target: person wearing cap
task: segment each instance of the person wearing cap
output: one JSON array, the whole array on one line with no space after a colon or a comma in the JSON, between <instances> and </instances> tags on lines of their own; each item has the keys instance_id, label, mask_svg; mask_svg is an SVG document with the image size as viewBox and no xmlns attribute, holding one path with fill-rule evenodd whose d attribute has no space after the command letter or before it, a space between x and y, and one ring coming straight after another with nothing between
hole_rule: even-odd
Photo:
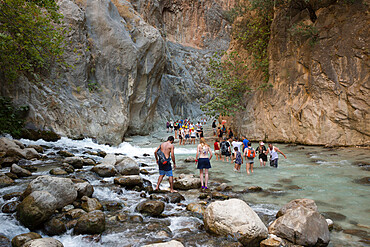
<instances>
[{"instance_id":1,"label":"person wearing cap","mask_svg":"<svg viewBox=\"0 0 370 247\"><path fill-rule=\"evenodd\" d=\"M259 144L259 145L256 150L256 152L260 153L259 154L259 158L258 156L260 162L260 166L266 166L267 158L267 152L268 154L266 147L265 148L264 144L262 140Z\"/></svg>"}]
</instances>

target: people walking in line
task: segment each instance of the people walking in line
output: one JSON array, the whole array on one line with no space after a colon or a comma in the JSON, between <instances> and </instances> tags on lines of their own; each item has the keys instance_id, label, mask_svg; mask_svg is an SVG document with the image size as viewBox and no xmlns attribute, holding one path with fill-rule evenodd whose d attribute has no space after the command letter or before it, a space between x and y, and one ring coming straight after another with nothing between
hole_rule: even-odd
<instances>
[{"instance_id":1,"label":"people walking in line","mask_svg":"<svg viewBox=\"0 0 370 247\"><path fill-rule=\"evenodd\" d=\"M252 146L251 147L251 142L248 142L247 147L244 151L244 155L246 158L246 171L249 176L250 173L249 168L251 171L251 173L253 173L254 157L255 159L256 152Z\"/></svg>"},{"instance_id":2,"label":"people walking in line","mask_svg":"<svg viewBox=\"0 0 370 247\"><path fill-rule=\"evenodd\" d=\"M259 144L259 145L256 150L256 153L257 151L259 155L258 158L260 162L260 166L266 166L267 158L267 154L268 152L265 146L264 147L264 143L261 141Z\"/></svg>"},{"instance_id":3,"label":"people walking in line","mask_svg":"<svg viewBox=\"0 0 370 247\"><path fill-rule=\"evenodd\" d=\"M276 147L271 144L273 143L269 143L268 146L268 152L270 155L270 166L277 168L278 166L278 152L282 154L285 158L286 159L287 159L286 155L282 152Z\"/></svg>"},{"instance_id":4,"label":"people walking in line","mask_svg":"<svg viewBox=\"0 0 370 247\"><path fill-rule=\"evenodd\" d=\"M197 148L196 161L197 165L197 169L199 169L200 173L200 177L201 185L202 189L208 189L208 181L209 177L208 173L208 169L211 168L210 159L212 158L212 154L210 146L206 143L204 138L200 138L200 143ZM204 174L204 180L203 177L203 172Z\"/></svg>"},{"instance_id":5,"label":"people walking in line","mask_svg":"<svg viewBox=\"0 0 370 247\"><path fill-rule=\"evenodd\" d=\"M173 141L174 143L174 138L173 136L169 136L167 141L163 143L156 149L154 153L156 161L159 167L159 173L160 175L155 190L159 190L160 183L162 182L164 176L168 176L169 177L170 189L171 192L178 192L173 189L173 174L171 164L171 160L172 158L173 166L174 171L176 168L175 157L174 152L174 148Z\"/></svg>"},{"instance_id":6,"label":"people walking in line","mask_svg":"<svg viewBox=\"0 0 370 247\"><path fill-rule=\"evenodd\" d=\"M221 161L221 157L220 144L219 139L217 138L214 143L214 152L216 157L216 161L220 159Z\"/></svg>"},{"instance_id":7,"label":"people walking in line","mask_svg":"<svg viewBox=\"0 0 370 247\"><path fill-rule=\"evenodd\" d=\"M234 147L233 160L234 163L235 161L234 171L240 172L241 165L243 164L243 158L241 153L238 148L239 147Z\"/></svg>"}]
</instances>

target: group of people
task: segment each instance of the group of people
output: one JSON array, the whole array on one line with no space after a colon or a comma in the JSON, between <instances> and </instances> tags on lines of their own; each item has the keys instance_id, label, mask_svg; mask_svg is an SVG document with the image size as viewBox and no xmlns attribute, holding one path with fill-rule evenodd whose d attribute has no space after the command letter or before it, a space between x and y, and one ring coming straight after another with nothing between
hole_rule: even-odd
<instances>
[{"instance_id":1,"label":"group of people","mask_svg":"<svg viewBox=\"0 0 370 247\"><path fill-rule=\"evenodd\" d=\"M175 139L179 139L179 145L191 144L195 144L196 137L197 138L204 138L203 127L206 123L206 118L203 118L196 123L194 124L195 123L189 120L191 119L186 119L178 120L174 122L171 120L166 123L167 131L168 132L174 132L174 137Z\"/></svg>"},{"instance_id":2,"label":"group of people","mask_svg":"<svg viewBox=\"0 0 370 247\"><path fill-rule=\"evenodd\" d=\"M215 122L214 120L212 127L214 131L214 135L218 136L214 143L214 152L217 160L229 162L234 163L234 171L240 171L245 157L247 174L253 173L254 158L256 157L256 153L258 153L258 157L261 166L266 166L267 158L270 154L270 166L277 168L278 166L278 153L281 153L287 159L286 155L271 143L268 144L268 148L267 149L262 141L261 141L256 149L253 148L251 143L244 135L241 141L238 137L233 137L233 132L229 127L228 138L222 136L227 132L225 126L216 129ZM193 133L199 134L200 141L197 150L195 161L200 172L201 189L207 189L209 176L208 171L211 167L210 161L213 155L210 145L208 145L204 139L202 125L200 127L201 132L198 132L198 127L201 123L200 120L196 126L191 122L187 120L185 121L181 120L175 122L174 126L182 126L178 129L188 129L189 131L185 131L185 143L186 141L186 135ZM171 163L172 159L174 170L176 167L173 144L176 137L170 136L167 141L163 143L155 150L154 154L159 167L159 176L156 188L158 191L164 176L168 176L169 178L171 192L176 192L173 188L173 177ZM179 137L180 141L180 145L182 145L184 139L180 138L181 133L180 131ZM197 129L197 132L189 130L194 130L194 125Z\"/></svg>"}]
</instances>

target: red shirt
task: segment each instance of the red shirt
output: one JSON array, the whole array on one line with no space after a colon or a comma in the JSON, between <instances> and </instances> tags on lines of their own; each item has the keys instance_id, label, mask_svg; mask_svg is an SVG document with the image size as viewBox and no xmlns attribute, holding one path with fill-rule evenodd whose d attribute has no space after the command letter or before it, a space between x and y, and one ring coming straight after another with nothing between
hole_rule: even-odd
<instances>
[{"instance_id":1,"label":"red shirt","mask_svg":"<svg viewBox=\"0 0 370 247\"><path fill-rule=\"evenodd\" d=\"M214 150L220 150L218 142L215 142L214 145Z\"/></svg>"}]
</instances>

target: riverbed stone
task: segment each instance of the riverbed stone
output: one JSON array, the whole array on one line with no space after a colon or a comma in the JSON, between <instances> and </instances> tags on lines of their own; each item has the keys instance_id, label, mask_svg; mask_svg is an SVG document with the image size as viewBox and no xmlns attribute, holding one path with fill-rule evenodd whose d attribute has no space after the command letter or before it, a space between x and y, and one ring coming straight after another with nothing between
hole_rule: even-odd
<instances>
[{"instance_id":1,"label":"riverbed stone","mask_svg":"<svg viewBox=\"0 0 370 247\"><path fill-rule=\"evenodd\" d=\"M31 144L32 145L27 145L27 148L33 148L39 153L43 153L44 152L44 148L43 147L39 145Z\"/></svg>"},{"instance_id":2,"label":"riverbed stone","mask_svg":"<svg viewBox=\"0 0 370 247\"><path fill-rule=\"evenodd\" d=\"M116 175L118 173L115 167L112 165L99 164L99 165L94 166L92 169L92 171L98 174L99 176L104 177L112 177Z\"/></svg>"},{"instance_id":3,"label":"riverbed stone","mask_svg":"<svg viewBox=\"0 0 370 247\"><path fill-rule=\"evenodd\" d=\"M189 204L186 207L187 210L195 213L201 214L203 215L206 209L206 206L203 204L194 202Z\"/></svg>"},{"instance_id":4,"label":"riverbed stone","mask_svg":"<svg viewBox=\"0 0 370 247\"><path fill-rule=\"evenodd\" d=\"M19 159L20 160L22 159L18 157L4 157L0 159L0 163L1 167L10 167L12 164L17 163L18 163Z\"/></svg>"},{"instance_id":5,"label":"riverbed stone","mask_svg":"<svg viewBox=\"0 0 370 247\"><path fill-rule=\"evenodd\" d=\"M105 165L109 165L113 166L116 165L117 159L115 154L106 154L104 158L101 161L100 159L100 164Z\"/></svg>"},{"instance_id":6,"label":"riverbed stone","mask_svg":"<svg viewBox=\"0 0 370 247\"><path fill-rule=\"evenodd\" d=\"M87 212L82 209L73 209L69 211L65 214L65 215L67 219L77 219L81 217L83 215L87 213Z\"/></svg>"},{"instance_id":7,"label":"riverbed stone","mask_svg":"<svg viewBox=\"0 0 370 247\"><path fill-rule=\"evenodd\" d=\"M340 213L334 212L328 211L330 212L323 212L322 214L323 216L331 219L335 221L342 221L346 220L347 217L344 215Z\"/></svg>"},{"instance_id":8,"label":"riverbed stone","mask_svg":"<svg viewBox=\"0 0 370 247\"><path fill-rule=\"evenodd\" d=\"M281 238L274 236L272 237L271 237L260 242L260 247L278 247L282 246L283 240Z\"/></svg>"},{"instance_id":9,"label":"riverbed stone","mask_svg":"<svg viewBox=\"0 0 370 247\"><path fill-rule=\"evenodd\" d=\"M16 212L17 208L17 206L21 203L18 201L12 201L7 203L2 206L2 212L5 213L12 213Z\"/></svg>"},{"instance_id":10,"label":"riverbed stone","mask_svg":"<svg viewBox=\"0 0 370 247\"><path fill-rule=\"evenodd\" d=\"M76 197L81 198L84 196L91 197L94 191L94 189L92 185L88 182L85 181L81 182L74 182L74 185L77 191L78 195L78 196Z\"/></svg>"},{"instance_id":11,"label":"riverbed stone","mask_svg":"<svg viewBox=\"0 0 370 247\"><path fill-rule=\"evenodd\" d=\"M74 157L75 155L68 151L64 150L61 150L57 152L60 156L67 157Z\"/></svg>"},{"instance_id":12,"label":"riverbed stone","mask_svg":"<svg viewBox=\"0 0 370 247\"><path fill-rule=\"evenodd\" d=\"M48 172L52 175L67 175L68 173L68 172L61 168L54 168L52 169Z\"/></svg>"},{"instance_id":13,"label":"riverbed stone","mask_svg":"<svg viewBox=\"0 0 370 247\"><path fill-rule=\"evenodd\" d=\"M12 246L13 247L21 247L27 242L31 240L36 239L42 238L43 237L39 234L34 232L28 232L30 233L26 233L18 235L13 238L11 242Z\"/></svg>"},{"instance_id":14,"label":"riverbed stone","mask_svg":"<svg viewBox=\"0 0 370 247\"><path fill-rule=\"evenodd\" d=\"M262 192L264 190L259 186L252 186L248 187L245 191L245 192L252 193L258 192Z\"/></svg>"},{"instance_id":15,"label":"riverbed stone","mask_svg":"<svg viewBox=\"0 0 370 247\"><path fill-rule=\"evenodd\" d=\"M95 166L96 164L96 163L93 159L89 158L85 159L83 159L83 165L86 166Z\"/></svg>"},{"instance_id":16,"label":"riverbed stone","mask_svg":"<svg viewBox=\"0 0 370 247\"><path fill-rule=\"evenodd\" d=\"M170 193L166 194L166 198L167 197L169 202L172 203L179 203L184 200L185 200L184 196L177 192L173 193Z\"/></svg>"},{"instance_id":17,"label":"riverbed stone","mask_svg":"<svg viewBox=\"0 0 370 247\"><path fill-rule=\"evenodd\" d=\"M82 201L81 205L82 209L86 211L87 212L91 212L97 210L103 210L103 207L97 198L90 198L86 196L83 196L81 199Z\"/></svg>"},{"instance_id":18,"label":"riverbed stone","mask_svg":"<svg viewBox=\"0 0 370 247\"><path fill-rule=\"evenodd\" d=\"M146 201L139 203L136 208L137 211L143 214L146 214L152 216L159 216L164 210L165 205L164 202L160 201L152 200L146 200Z\"/></svg>"},{"instance_id":19,"label":"riverbed stone","mask_svg":"<svg viewBox=\"0 0 370 247\"><path fill-rule=\"evenodd\" d=\"M326 219L326 223L327 221L329 231L333 230L334 226L334 222L330 219Z\"/></svg>"},{"instance_id":20,"label":"riverbed stone","mask_svg":"<svg viewBox=\"0 0 370 247\"><path fill-rule=\"evenodd\" d=\"M44 223L44 230L47 235L52 236L56 235L60 235L66 232L67 230L66 226L63 221L62 221L56 217L54 217Z\"/></svg>"},{"instance_id":21,"label":"riverbed stone","mask_svg":"<svg viewBox=\"0 0 370 247\"><path fill-rule=\"evenodd\" d=\"M121 203L116 201L105 201L103 202L102 203L103 207L105 210L112 211L116 211L122 209L122 207L123 207Z\"/></svg>"},{"instance_id":22,"label":"riverbed stone","mask_svg":"<svg viewBox=\"0 0 370 247\"><path fill-rule=\"evenodd\" d=\"M13 198L18 198L19 200L20 196L21 198L22 192L13 192L11 193L5 194L3 197L4 200L9 200Z\"/></svg>"},{"instance_id":23,"label":"riverbed stone","mask_svg":"<svg viewBox=\"0 0 370 247\"><path fill-rule=\"evenodd\" d=\"M6 172L5 175L14 180L14 179L18 179L18 176L15 174L11 172Z\"/></svg>"},{"instance_id":24,"label":"riverbed stone","mask_svg":"<svg viewBox=\"0 0 370 247\"><path fill-rule=\"evenodd\" d=\"M235 236L244 246L259 246L259 243L269 235L266 227L256 213L243 201L239 199L231 199L229 200L212 202L205 211L204 216L204 224L206 229L211 232L221 235L228 235Z\"/></svg>"},{"instance_id":25,"label":"riverbed stone","mask_svg":"<svg viewBox=\"0 0 370 247\"><path fill-rule=\"evenodd\" d=\"M37 239L31 240L25 243L22 247L64 247L62 243L58 240L53 238L41 238Z\"/></svg>"},{"instance_id":26,"label":"riverbed stone","mask_svg":"<svg viewBox=\"0 0 370 247\"><path fill-rule=\"evenodd\" d=\"M22 168L19 166L15 164L14 163L11 167L11 168L10 172L15 174L19 177L25 177L32 176L32 173L31 172L27 170Z\"/></svg>"},{"instance_id":27,"label":"riverbed stone","mask_svg":"<svg viewBox=\"0 0 370 247\"><path fill-rule=\"evenodd\" d=\"M77 191L71 179L67 178L53 177L48 175L44 175L38 177L32 181L30 183L24 192L22 197L25 197L31 193L35 191L47 191L55 197L57 201L57 208L62 208L67 205L72 203L77 197Z\"/></svg>"},{"instance_id":28,"label":"riverbed stone","mask_svg":"<svg viewBox=\"0 0 370 247\"><path fill-rule=\"evenodd\" d=\"M73 166L67 163L63 163L61 167L61 168L67 172L68 173L73 173L75 170Z\"/></svg>"},{"instance_id":29,"label":"riverbed stone","mask_svg":"<svg viewBox=\"0 0 370 247\"><path fill-rule=\"evenodd\" d=\"M134 160L128 157L124 157L119 163L114 166L121 175L139 175L140 171L140 168L138 163Z\"/></svg>"},{"instance_id":30,"label":"riverbed stone","mask_svg":"<svg viewBox=\"0 0 370 247\"><path fill-rule=\"evenodd\" d=\"M0 172L0 188L2 188L13 184L14 182L14 180L7 176L3 173Z\"/></svg>"},{"instance_id":31,"label":"riverbed stone","mask_svg":"<svg viewBox=\"0 0 370 247\"><path fill-rule=\"evenodd\" d=\"M83 215L77 220L77 223L74 229L74 234L99 234L105 231L105 216L103 212L99 210L96 210Z\"/></svg>"},{"instance_id":32,"label":"riverbed stone","mask_svg":"<svg viewBox=\"0 0 370 247\"><path fill-rule=\"evenodd\" d=\"M161 243L157 243L145 245L142 247L184 247L184 245L180 242L176 240L170 240L172 241Z\"/></svg>"},{"instance_id":33,"label":"riverbed stone","mask_svg":"<svg viewBox=\"0 0 370 247\"><path fill-rule=\"evenodd\" d=\"M175 177L174 180L174 189L185 190L193 189L197 189L201 187L200 178L195 176L191 174L187 174L187 175L182 174L178 177Z\"/></svg>"},{"instance_id":34,"label":"riverbed stone","mask_svg":"<svg viewBox=\"0 0 370 247\"><path fill-rule=\"evenodd\" d=\"M29 195L18 205L17 210L17 215L20 221L27 227L33 230L46 221L47 221L57 208L58 203L56 198L52 194L47 191L34 191Z\"/></svg>"},{"instance_id":35,"label":"riverbed stone","mask_svg":"<svg viewBox=\"0 0 370 247\"><path fill-rule=\"evenodd\" d=\"M75 169L79 169L83 168L83 159L80 157L75 156L73 157L66 157L63 162L72 165Z\"/></svg>"},{"instance_id":36,"label":"riverbed stone","mask_svg":"<svg viewBox=\"0 0 370 247\"><path fill-rule=\"evenodd\" d=\"M114 183L122 186L128 188L133 188L136 186L142 187L143 185L143 179L138 175L130 175L128 176L124 176L118 177L114 179Z\"/></svg>"},{"instance_id":37,"label":"riverbed stone","mask_svg":"<svg viewBox=\"0 0 370 247\"><path fill-rule=\"evenodd\" d=\"M194 163L196 159L194 158L196 157L190 156L188 157L184 160L184 161L188 163Z\"/></svg>"},{"instance_id":38,"label":"riverbed stone","mask_svg":"<svg viewBox=\"0 0 370 247\"><path fill-rule=\"evenodd\" d=\"M214 192L211 193L211 198L215 200L225 200L229 199L229 196L223 194L219 192L214 191Z\"/></svg>"},{"instance_id":39,"label":"riverbed stone","mask_svg":"<svg viewBox=\"0 0 370 247\"><path fill-rule=\"evenodd\" d=\"M361 185L370 185L370 177L363 177L363 178L355 180L354 182Z\"/></svg>"},{"instance_id":40,"label":"riverbed stone","mask_svg":"<svg viewBox=\"0 0 370 247\"><path fill-rule=\"evenodd\" d=\"M294 244L306 246L326 246L330 240L330 236L327 223L324 217L318 212L307 207L301 205L288 210L284 214L275 220L269 227L269 233L288 240Z\"/></svg>"},{"instance_id":41,"label":"riverbed stone","mask_svg":"<svg viewBox=\"0 0 370 247\"><path fill-rule=\"evenodd\" d=\"M218 186L216 188L217 191L228 191L232 190L232 186L227 185L226 183L223 183Z\"/></svg>"},{"instance_id":42,"label":"riverbed stone","mask_svg":"<svg viewBox=\"0 0 370 247\"><path fill-rule=\"evenodd\" d=\"M276 217L277 218L278 218L284 215L288 210L293 209L297 207L301 206L305 207L314 211L318 211L317 205L316 204L314 200L310 199L305 199L295 199L286 204L277 212Z\"/></svg>"},{"instance_id":43,"label":"riverbed stone","mask_svg":"<svg viewBox=\"0 0 370 247\"><path fill-rule=\"evenodd\" d=\"M6 154L7 156L12 157L14 156L17 157L23 158L29 160L35 158L40 158L40 156L38 152L33 148L26 148L22 149L17 146L18 147L11 147L7 149Z\"/></svg>"}]
</instances>

